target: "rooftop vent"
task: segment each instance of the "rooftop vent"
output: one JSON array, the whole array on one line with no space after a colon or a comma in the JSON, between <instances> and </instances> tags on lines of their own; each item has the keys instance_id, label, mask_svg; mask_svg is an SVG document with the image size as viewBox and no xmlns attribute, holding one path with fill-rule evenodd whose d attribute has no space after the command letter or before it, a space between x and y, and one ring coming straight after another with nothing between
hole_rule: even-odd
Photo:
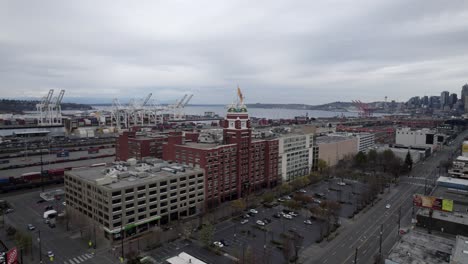
<instances>
[{"instance_id":1,"label":"rooftop vent","mask_svg":"<svg viewBox=\"0 0 468 264\"><path fill-rule=\"evenodd\" d=\"M160 169L167 172L170 172L176 174L177 172L177 170L167 167L164 167Z\"/></svg>"}]
</instances>

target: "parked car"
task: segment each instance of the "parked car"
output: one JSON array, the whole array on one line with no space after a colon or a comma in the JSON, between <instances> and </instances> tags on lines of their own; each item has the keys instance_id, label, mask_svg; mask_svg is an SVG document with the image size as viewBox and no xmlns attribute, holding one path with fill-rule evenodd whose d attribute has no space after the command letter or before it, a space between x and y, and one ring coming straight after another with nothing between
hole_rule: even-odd
<instances>
[{"instance_id":1,"label":"parked car","mask_svg":"<svg viewBox=\"0 0 468 264\"><path fill-rule=\"evenodd\" d=\"M258 220L257 219L256 224L261 226L265 226L265 224L262 220Z\"/></svg>"},{"instance_id":2,"label":"parked car","mask_svg":"<svg viewBox=\"0 0 468 264\"><path fill-rule=\"evenodd\" d=\"M249 212L255 214L259 213L258 212L258 211L254 209L250 209Z\"/></svg>"},{"instance_id":3,"label":"parked car","mask_svg":"<svg viewBox=\"0 0 468 264\"><path fill-rule=\"evenodd\" d=\"M283 197L285 200L291 200L292 198L292 197L288 195Z\"/></svg>"},{"instance_id":4,"label":"parked car","mask_svg":"<svg viewBox=\"0 0 468 264\"><path fill-rule=\"evenodd\" d=\"M275 218L280 218L282 214L281 213L277 213L272 216Z\"/></svg>"},{"instance_id":5,"label":"parked car","mask_svg":"<svg viewBox=\"0 0 468 264\"><path fill-rule=\"evenodd\" d=\"M301 189L296 192L300 193L306 193L306 190L302 189Z\"/></svg>"},{"instance_id":6,"label":"parked car","mask_svg":"<svg viewBox=\"0 0 468 264\"><path fill-rule=\"evenodd\" d=\"M316 193L315 196L319 198L325 197L325 194L323 193Z\"/></svg>"},{"instance_id":7,"label":"parked car","mask_svg":"<svg viewBox=\"0 0 468 264\"><path fill-rule=\"evenodd\" d=\"M212 243L217 247L221 248L225 246L221 243L222 242L216 241Z\"/></svg>"},{"instance_id":8,"label":"parked car","mask_svg":"<svg viewBox=\"0 0 468 264\"><path fill-rule=\"evenodd\" d=\"M290 215L294 217L297 217L298 215L298 213L294 212L290 211L292 212L289 212L289 216Z\"/></svg>"},{"instance_id":9,"label":"parked car","mask_svg":"<svg viewBox=\"0 0 468 264\"><path fill-rule=\"evenodd\" d=\"M390 209L391 207L390 203L389 205L388 203L386 206L386 209Z\"/></svg>"},{"instance_id":10,"label":"parked car","mask_svg":"<svg viewBox=\"0 0 468 264\"><path fill-rule=\"evenodd\" d=\"M242 216L244 217L242 218L246 219L250 218L250 215L248 214L246 214Z\"/></svg>"},{"instance_id":11,"label":"parked car","mask_svg":"<svg viewBox=\"0 0 468 264\"><path fill-rule=\"evenodd\" d=\"M10 208L8 208L5 212L6 214L14 212L14 209Z\"/></svg>"},{"instance_id":12,"label":"parked car","mask_svg":"<svg viewBox=\"0 0 468 264\"><path fill-rule=\"evenodd\" d=\"M50 258L54 257L54 255L53 251L48 251L47 254L48 257Z\"/></svg>"},{"instance_id":13,"label":"parked car","mask_svg":"<svg viewBox=\"0 0 468 264\"><path fill-rule=\"evenodd\" d=\"M293 217L289 214L283 214L283 217L287 219L292 219Z\"/></svg>"},{"instance_id":14,"label":"parked car","mask_svg":"<svg viewBox=\"0 0 468 264\"><path fill-rule=\"evenodd\" d=\"M38 204L46 202L45 200L38 200L36 203Z\"/></svg>"},{"instance_id":15,"label":"parked car","mask_svg":"<svg viewBox=\"0 0 468 264\"><path fill-rule=\"evenodd\" d=\"M306 220L305 219L304 224L311 225L312 225L312 221L310 220Z\"/></svg>"},{"instance_id":16,"label":"parked car","mask_svg":"<svg viewBox=\"0 0 468 264\"><path fill-rule=\"evenodd\" d=\"M317 199L313 199L313 202L317 204L321 204L321 200Z\"/></svg>"},{"instance_id":17,"label":"parked car","mask_svg":"<svg viewBox=\"0 0 468 264\"><path fill-rule=\"evenodd\" d=\"M344 182L337 182L337 184L341 186L345 186L347 184Z\"/></svg>"},{"instance_id":18,"label":"parked car","mask_svg":"<svg viewBox=\"0 0 468 264\"><path fill-rule=\"evenodd\" d=\"M28 230L34 230L35 228L35 226L31 224L28 224L27 226Z\"/></svg>"},{"instance_id":19,"label":"parked car","mask_svg":"<svg viewBox=\"0 0 468 264\"><path fill-rule=\"evenodd\" d=\"M55 228L57 226L53 223L49 223L49 227L51 228Z\"/></svg>"},{"instance_id":20,"label":"parked car","mask_svg":"<svg viewBox=\"0 0 468 264\"><path fill-rule=\"evenodd\" d=\"M242 219L240 223L242 224L245 224L249 222L249 220L248 219L244 219L243 220Z\"/></svg>"},{"instance_id":21,"label":"parked car","mask_svg":"<svg viewBox=\"0 0 468 264\"><path fill-rule=\"evenodd\" d=\"M223 239L221 239L220 242L221 244L222 242L223 246L227 247L230 245Z\"/></svg>"},{"instance_id":22,"label":"parked car","mask_svg":"<svg viewBox=\"0 0 468 264\"><path fill-rule=\"evenodd\" d=\"M262 221L266 224L268 224L272 222L272 220L268 218L264 218Z\"/></svg>"},{"instance_id":23,"label":"parked car","mask_svg":"<svg viewBox=\"0 0 468 264\"><path fill-rule=\"evenodd\" d=\"M285 199L281 198L276 199L280 202L285 202Z\"/></svg>"}]
</instances>

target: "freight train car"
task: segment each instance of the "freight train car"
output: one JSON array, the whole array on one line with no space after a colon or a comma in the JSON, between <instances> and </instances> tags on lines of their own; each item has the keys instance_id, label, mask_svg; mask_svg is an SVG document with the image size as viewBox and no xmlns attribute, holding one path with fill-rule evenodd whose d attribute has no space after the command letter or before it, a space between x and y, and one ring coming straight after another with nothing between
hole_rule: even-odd
<instances>
[{"instance_id":1,"label":"freight train car","mask_svg":"<svg viewBox=\"0 0 468 264\"><path fill-rule=\"evenodd\" d=\"M4 178L0 179L0 192L4 193L7 192L20 189L39 187L43 185L63 183L63 177L66 170L70 170L72 168L65 168L61 169L53 169L45 170L41 177L41 172L33 172L25 173L18 177L14 177Z\"/></svg>"}]
</instances>

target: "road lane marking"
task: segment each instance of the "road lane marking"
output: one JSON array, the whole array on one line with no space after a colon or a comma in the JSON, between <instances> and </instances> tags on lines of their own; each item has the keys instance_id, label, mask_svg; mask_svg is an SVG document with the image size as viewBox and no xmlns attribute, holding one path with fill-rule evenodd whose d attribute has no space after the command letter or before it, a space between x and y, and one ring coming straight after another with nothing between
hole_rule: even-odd
<instances>
[{"instance_id":1,"label":"road lane marking","mask_svg":"<svg viewBox=\"0 0 468 264\"><path fill-rule=\"evenodd\" d=\"M71 259L67 260L72 264L75 264L75 262Z\"/></svg>"},{"instance_id":2,"label":"road lane marking","mask_svg":"<svg viewBox=\"0 0 468 264\"><path fill-rule=\"evenodd\" d=\"M85 261L87 259L82 259L81 256L77 256L76 258L77 258L81 261Z\"/></svg>"},{"instance_id":3,"label":"road lane marking","mask_svg":"<svg viewBox=\"0 0 468 264\"><path fill-rule=\"evenodd\" d=\"M332 254L332 256L336 255L336 251L335 250Z\"/></svg>"},{"instance_id":4,"label":"road lane marking","mask_svg":"<svg viewBox=\"0 0 468 264\"><path fill-rule=\"evenodd\" d=\"M72 259L77 263L78 263L82 262L80 261L75 258Z\"/></svg>"}]
</instances>

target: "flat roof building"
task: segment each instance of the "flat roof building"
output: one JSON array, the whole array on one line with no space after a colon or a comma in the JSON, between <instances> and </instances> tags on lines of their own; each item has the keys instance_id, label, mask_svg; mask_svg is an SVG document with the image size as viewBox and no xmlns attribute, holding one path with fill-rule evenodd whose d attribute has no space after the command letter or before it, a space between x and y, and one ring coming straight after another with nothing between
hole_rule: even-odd
<instances>
[{"instance_id":1,"label":"flat roof building","mask_svg":"<svg viewBox=\"0 0 468 264\"><path fill-rule=\"evenodd\" d=\"M337 164L339 160L343 159L346 155L353 155L357 153L357 145L358 141L356 137L348 136L338 136L325 136L317 137L316 142L318 149L318 158L325 161L328 166L333 166Z\"/></svg>"},{"instance_id":2,"label":"flat roof building","mask_svg":"<svg viewBox=\"0 0 468 264\"><path fill-rule=\"evenodd\" d=\"M92 222L101 226L105 237L111 240L120 239L121 235L128 237L177 220L196 215L200 212L204 202L204 174L203 170L177 164L170 164L158 159L147 159L146 162L138 163L134 160L127 162L116 163L109 167L93 167L68 171L64 176L65 193L67 206L87 217Z\"/></svg>"},{"instance_id":3,"label":"flat roof building","mask_svg":"<svg viewBox=\"0 0 468 264\"><path fill-rule=\"evenodd\" d=\"M305 134L288 134L278 138L279 144L279 158L280 156L279 170L283 181L290 181L302 176L308 175L313 165L313 157L314 134L310 133Z\"/></svg>"},{"instance_id":4,"label":"flat roof building","mask_svg":"<svg viewBox=\"0 0 468 264\"><path fill-rule=\"evenodd\" d=\"M453 247L452 255L450 264L463 264L468 263L468 237L457 235L456 238L456 242L455 247Z\"/></svg>"}]
</instances>

